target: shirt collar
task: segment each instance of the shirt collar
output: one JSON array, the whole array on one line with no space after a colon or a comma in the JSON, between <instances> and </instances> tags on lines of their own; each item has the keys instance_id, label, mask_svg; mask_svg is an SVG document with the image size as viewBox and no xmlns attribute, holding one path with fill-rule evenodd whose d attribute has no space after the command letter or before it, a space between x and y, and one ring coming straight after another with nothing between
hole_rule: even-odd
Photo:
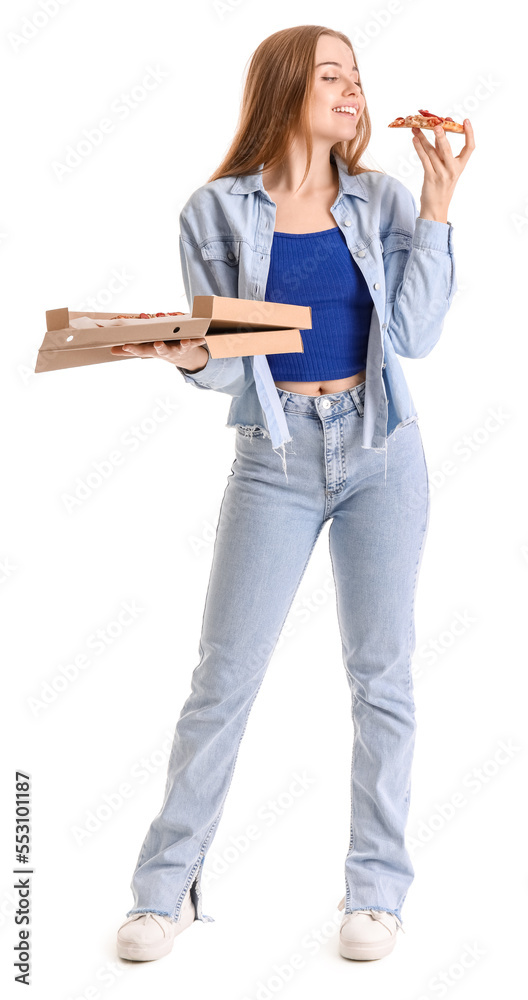
<instances>
[{"instance_id":1,"label":"shirt collar","mask_svg":"<svg viewBox=\"0 0 528 1000\"><path fill-rule=\"evenodd\" d=\"M343 194L350 194L358 197L365 201L369 200L368 191L359 174L353 175L348 175L346 163L339 155L334 153L333 156L337 164L339 177L339 197ZM262 169L265 164L261 163L256 173L245 175L237 175L230 189L230 194L244 194L259 191L266 197L268 197L262 182Z\"/></svg>"}]
</instances>

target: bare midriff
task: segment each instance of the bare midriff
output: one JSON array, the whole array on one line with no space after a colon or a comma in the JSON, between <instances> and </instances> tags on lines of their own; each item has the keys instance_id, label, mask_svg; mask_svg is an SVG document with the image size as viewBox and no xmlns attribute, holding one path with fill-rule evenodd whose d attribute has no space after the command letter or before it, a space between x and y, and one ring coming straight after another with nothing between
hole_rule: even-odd
<instances>
[{"instance_id":1,"label":"bare midriff","mask_svg":"<svg viewBox=\"0 0 528 1000\"><path fill-rule=\"evenodd\" d=\"M276 381L275 385L280 388L290 392L315 396L325 394L334 393L348 389L365 381L366 377L366 370L361 371L352 376L337 380L331 380L316 382L296 382Z\"/></svg>"}]
</instances>

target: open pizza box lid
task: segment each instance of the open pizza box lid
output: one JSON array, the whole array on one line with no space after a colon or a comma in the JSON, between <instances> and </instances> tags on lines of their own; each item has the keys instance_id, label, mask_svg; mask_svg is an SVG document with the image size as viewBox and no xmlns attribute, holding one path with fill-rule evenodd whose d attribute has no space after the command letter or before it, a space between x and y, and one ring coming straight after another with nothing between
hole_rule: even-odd
<instances>
[{"instance_id":1,"label":"open pizza box lid","mask_svg":"<svg viewBox=\"0 0 528 1000\"><path fill-rule=\"evenodd\" d=\"M85 317L95 320L110 320L119 312L74 312L64 308L46 311L47 330L38 352L35 373L113 361L133 360L134 356L118 356L111 353L111 346L162 341L169 342L182 339L205 338L211 357L222 358L277 353L304 352L300 330L312 328L311 307L264 301L214 296L194 296L192 314L188 314L121 321L117 320L111 325L76 328L70 322Z\"/></svg>"}]
</instances>

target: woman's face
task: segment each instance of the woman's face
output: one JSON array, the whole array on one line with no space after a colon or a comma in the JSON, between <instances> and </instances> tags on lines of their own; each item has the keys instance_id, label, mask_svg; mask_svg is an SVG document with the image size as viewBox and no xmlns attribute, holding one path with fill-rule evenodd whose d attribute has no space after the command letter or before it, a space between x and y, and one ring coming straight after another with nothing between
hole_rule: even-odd
<instances>
[{"instance_id":1,"label":"woman's face","mask_svg":"<svg viewBox=\"0 0 528 1000\"><path fill-rule=\"evenodd\" d=\"M356 136L357 121L365 106L365 100L358 82L360 73L355 67L354 55L348 45L339 39L328 36L321 36L318 41L315 56L315 76L310 108L312 134L314 139L328 139L331 145L338 141L349 140ZM336 107L356 109L347 111L334 111Z\"/></svg>"}]
</instances>

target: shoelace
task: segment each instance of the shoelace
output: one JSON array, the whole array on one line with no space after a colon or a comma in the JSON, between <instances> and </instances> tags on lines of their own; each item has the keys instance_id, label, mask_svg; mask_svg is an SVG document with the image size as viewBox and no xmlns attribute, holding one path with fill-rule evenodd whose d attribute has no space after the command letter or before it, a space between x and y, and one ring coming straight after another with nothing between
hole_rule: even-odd
<instances>
[{"instance_id":1,"label":"shoelace","mask_svg":"<svg viewBox=\"0 0 528 1000\"><path fill-rule=\"evenodd\" d=\"M148 912L133 914L126 923L127 923L131 920L137 920L143 917L147 918L151 917L158 925L163 931L165 937L167 933L167 925L163 920L171 920L171 918L160 915L150 911L146 911ZM145 919L145 923L149 922Z\"/></svg>"},{"instance_id":2,"label":"shoelace","mask_svg":"<svg viewBox=\"0 0 528 1000\"><path fill-rule=\"evenodd\" d=\"M387 915L387 911L380 911L372 909L367 909L363 910L355 910L353 913L361 912L370 914L375 919L382 923L392 934L393 928L383 918ZM398 927L405 933L402 923L396 915L390 912L390 916L395 920ZM338 910L343 910L345 905L345 898L344 896L338 905Z\"/></svg>"}]
</instances>

